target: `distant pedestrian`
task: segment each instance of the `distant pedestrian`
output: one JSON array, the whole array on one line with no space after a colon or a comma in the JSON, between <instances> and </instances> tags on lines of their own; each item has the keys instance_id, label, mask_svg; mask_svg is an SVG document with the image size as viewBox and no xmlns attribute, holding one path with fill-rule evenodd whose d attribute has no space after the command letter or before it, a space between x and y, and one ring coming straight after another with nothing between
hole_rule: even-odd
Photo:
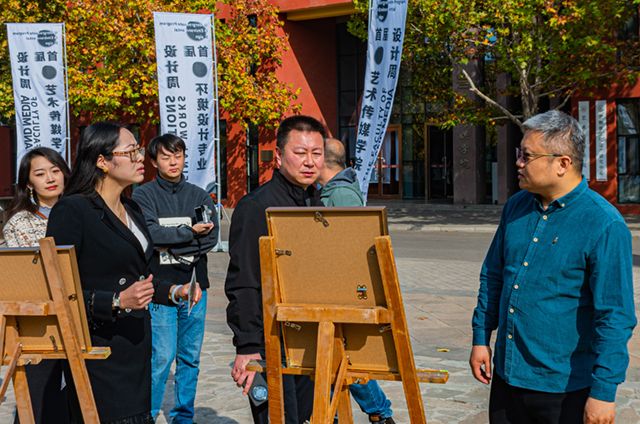
<instances>
[{"instance_id":1,"label":"distant pedestrian","mask_svg":"<svg viewBox=\"0 0 640 424\"><path fill-rule=\"evenodd\" d=\"M346 168L346 151L344 145L340 140L330 138L325 141L325 165L321 172L318 182L322 187L320 198L325 206L345 207L352 206L364 206L364 201L357 178L356 172L350 167ZM349 386L351 395L358 404L363 412L369 416L369 420L374 423L393 424L391 403L376 380L370 380L364 384L353 384Z\"/></svg>"},{"instance_id":2,"label":"distant pedestrian","mask_svg":"<svg viewBox=\"0 0 640 424\"><path fill-rule=\"evenodd\" d=\"M521 191L510 198L504 207L500 224L482 266L477 306L473 316L473 343L470 364L474 377L485 384L491 383L489 414L491 423L614 423L616 388L624 379L629 360L627 343L636 324L633 289L631 235L621 215L610 203L589 188L581 173L585 142L584 133L575 119L561 112L551 111L532 117L524 123L525 134L517 153L516 163ZM498 328L492 372L490 342L492 331Z\"/></svg>"}]
</instances>

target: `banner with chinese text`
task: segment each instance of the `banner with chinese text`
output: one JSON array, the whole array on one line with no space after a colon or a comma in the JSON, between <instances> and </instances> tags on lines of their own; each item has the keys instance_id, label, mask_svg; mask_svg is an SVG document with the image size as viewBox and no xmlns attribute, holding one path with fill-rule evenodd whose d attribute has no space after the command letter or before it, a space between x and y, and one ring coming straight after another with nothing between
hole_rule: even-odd
<instances>
[{"instance_id":1,"label":"banner with chinese text","mask_svg":"<svg viewBox=\"0 0 640 424\"><path fill-rule=\"evenodd\" d=\"M64 37L64 23L8 23L7 28L9 52L10 56L16 118L17 164L29 149L40 147L49 147L60 153L63 158L67 159L68 129L68 105L66 89L66 71Z\"/></svg>"},{"instance_id":2,"label":"banner with chinese text","mask_svg":"<svg viewBox=\"0 0 640 424\"><path fill-rule=\"evenodd\" d=\"M161 127L161 134L169 133L177 135L185 141L187 148L184 175L188 181L210 192L214 191L215 179L214 106L213 54L212 47L211 15L154 12L154 18Z\"/></svg>"},{"instance_id":3,"label":"banner with chinese text","mask_svg":"<svg viewBox=\"0 0 640 424\"><path fill-rule=\"evenodd\" d=\"M394 96L399 75L406 18L407 0L371 0L371 6L369 12L368 43L364 90L362 101L356 138L356 159L354 166L363 195L366 199L372 172L377 163L378 155L384 139L392 108Z\"/></svg>"}]
</instances>

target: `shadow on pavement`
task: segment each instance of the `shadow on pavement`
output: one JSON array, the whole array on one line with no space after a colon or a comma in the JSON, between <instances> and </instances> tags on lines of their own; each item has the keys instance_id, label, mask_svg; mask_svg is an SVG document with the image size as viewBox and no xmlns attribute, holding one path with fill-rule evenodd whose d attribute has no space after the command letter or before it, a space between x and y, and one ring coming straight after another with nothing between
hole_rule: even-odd
<instances>
[{"instance_id":1,"label":"shadow on pavement","mask_svg":"<svg viewBox=\"0 0 640 424\"><path fill-rule=\"evenodd\" d=\"M200 424L240 424L236 420L223 416L218 415L217 411L211 408L205 407L195 407L195 419L194 424L196 421Z\"/></svg>"}]
</instances>

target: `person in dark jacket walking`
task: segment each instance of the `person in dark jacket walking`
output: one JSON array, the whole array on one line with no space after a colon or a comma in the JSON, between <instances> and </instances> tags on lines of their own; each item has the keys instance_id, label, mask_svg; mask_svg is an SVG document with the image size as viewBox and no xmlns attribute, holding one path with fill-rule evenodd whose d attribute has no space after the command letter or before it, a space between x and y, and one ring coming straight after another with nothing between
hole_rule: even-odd
<instances>
[{"instance_id":1,"label":"person in dark jacket walking","mask_svg":"<svg viewBox=\"0 0 640 424\"><path fill-rule=\"evenodd\" d=\"M229 300L227 311L227 322L234 334L233 341L236 348L236 356L232 370L232 377L237 384L244 387L244 394L248 393L256 373L245 370L248 361L264 358L264 345L259 248L259 237L268 234L265 212L266 208L273 206L321 206L315 195L314 184L324 163L324 142L326 131L323 125L315 119L307 116L293 116L284 120L279 127L277 133L276 162L278 168L270 181L242 198L234 211L229 236L230 259L225 286L225 292ZM284 405L287 424L298 424L310 419L313 406L313 386L308 376L284 376ZM258 407L251 404L254 423L268 423L268 407L266 402Z\"/></svg>"},{"instance_id":2,"label":"person in dark jacket walking","mask_svg":"<svg viewBox=\"0 0 640 424\"><path fill-rule=\"evenodd\" d=\"M190 310L187 301L175 305L151 304L152 325L151 390L151 414L155 419L162 405L166 383L171 365L175 360L176 364L174 383L174 405L169 414L171 422L178 424L192 422L195 413L194 406L199 371L200 355L203 340L207 303L207 290L209 283L207 272L207 254L216 244L219 226L212 199L203 189L186 181L183 172L185 164L186 145L182 139L172 134L165 134L155 138L149 143L148 150L152 165L157 169L156 179L137 188L132 196L142 209L148 229L154 244L154 253L151 261L150 268L157 281L178 284L188 284L194 271L202 292L201 301ZM195 215L196 208L206 212L206 222L199 222Z\"/></svg>"},{"instance_id":3,"label":"person in dark jacket walking","mask_svg":"<svg viewBox=\"0 0 640 424\"><path fill-rule=\"evenodd\" d=\"M364 206L364 201L357 178L356 172L350 167L346 168L346 153L344 145L340 140L330 138L325 141L325 165L320 174L318 182L322 187L320 197L323 204L328 207ZM353 384L348 387L353 398L358 404L363 412L367 414L371 422L385 424L395 424L392 416L391 403L378 383L373 379L364 384Z\"/></svg>"}]
</instances>

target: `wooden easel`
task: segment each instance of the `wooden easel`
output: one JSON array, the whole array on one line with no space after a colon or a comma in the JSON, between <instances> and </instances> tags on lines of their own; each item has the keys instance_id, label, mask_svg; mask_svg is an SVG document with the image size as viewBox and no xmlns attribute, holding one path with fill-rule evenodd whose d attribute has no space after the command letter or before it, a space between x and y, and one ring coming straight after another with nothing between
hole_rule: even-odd
<instances>
[{"instance_id":1,"label":"wooden easel","mask_svg":"<svg viewBox=\"0 0 640 424\"><path fill-rule=\"evenodd\" d=\"M0 401L3 400L10 381L13 380L17 408L20 422L24 424L35 423L25 370L27 365L35 365L46 359L68 359L85 423L100 423L84 359L106 359L110 354L110 347L92 347L87 322L74 247L56 249L53 238L40 239L40 249L0 249L0 267L3 271L0 281L0 349L3 365L9 365L0 390Z\"/></svg>"},{"instance_id":2,"label":"wooden easel","mask_svg":"<svg viewBox=\"0 0 640 424\"><path fill-rule=\"evenodd\" d=\"M419 382L446 383L449 372L440 370L418 370L415 366L390 238L387 232L385 208L268 208L267 217L270 236L260 238L263 310L269 410L271 424L284 424L283 374L311 375L315 382L312 424L332 424L336 412L341 423L353 423L348 386L355 383L365 383L371 379L402 381L411 423L418 424L426 423ZM248 369L262 371L265 367L253 362ZM281 354L283 345L288 366L283 367ZM345 277L336 277L336 272L345 272ZM330 267L335 263L343 266Z\"/></svg>"}]
</instances>

